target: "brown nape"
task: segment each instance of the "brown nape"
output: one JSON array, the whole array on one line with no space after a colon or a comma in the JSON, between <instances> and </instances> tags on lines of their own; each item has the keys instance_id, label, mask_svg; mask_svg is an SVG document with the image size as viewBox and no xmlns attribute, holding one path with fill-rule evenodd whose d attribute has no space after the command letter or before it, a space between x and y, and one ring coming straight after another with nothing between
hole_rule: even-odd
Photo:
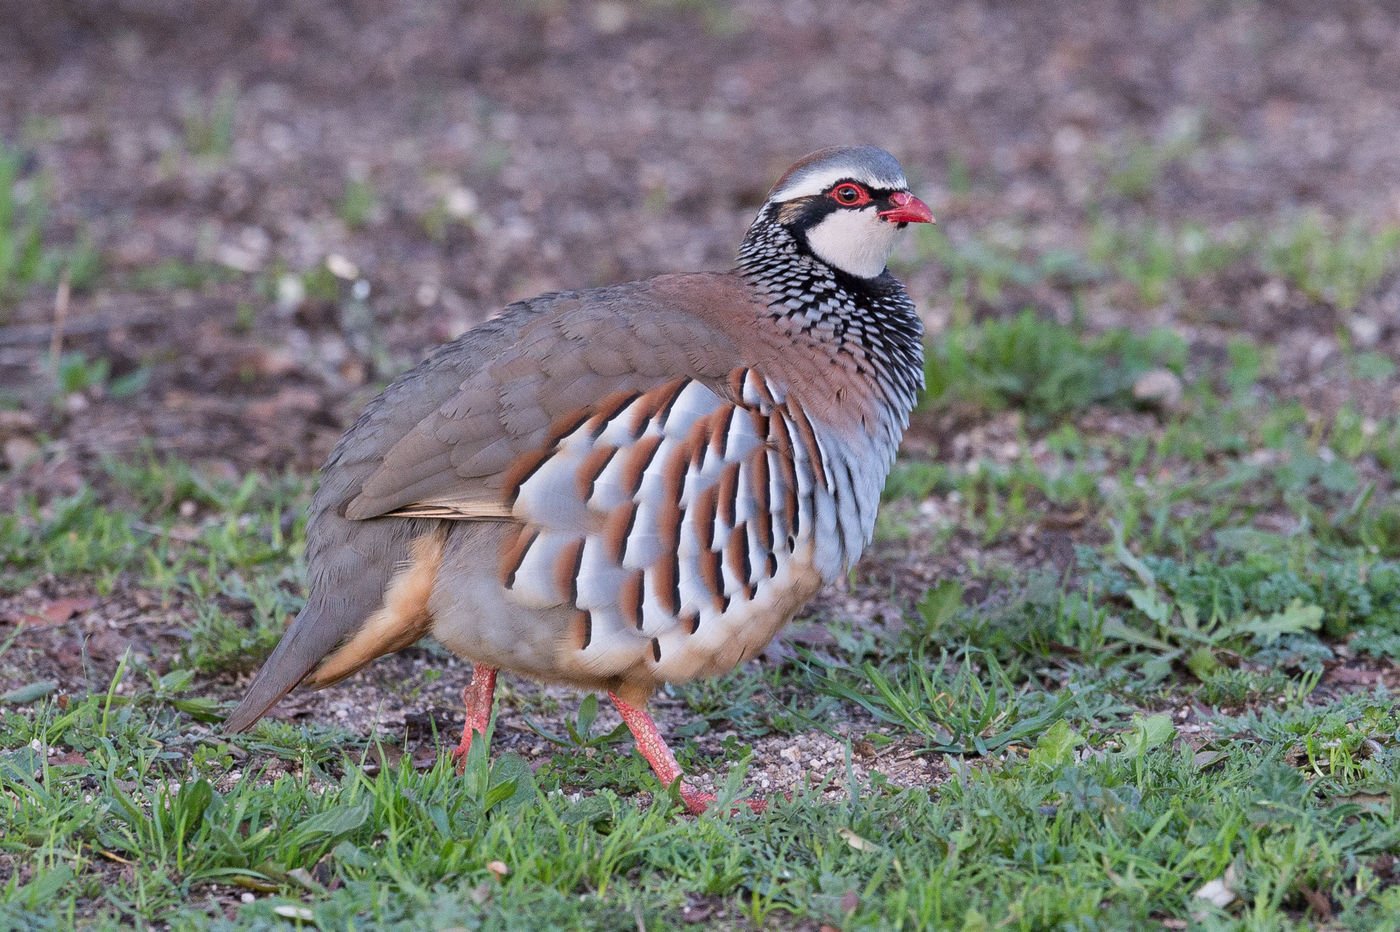
<instances>
[{"instance_id":1,"label":"brown nape","mask_svg":"<svg viewBox=\"0 0 1400 932\"><path fill-rule=\"evenodd\" d=\"M429 633L432 618L426 605L440 568L448 525L442 522L434 530L414 540L410 547L410 559L395 575L386 590L383 606L370 617L351 639L330 655L306 679L305 684L312 688L324 688L352 674L379 656L403 649Z\"/></svg>"}]
</instances>

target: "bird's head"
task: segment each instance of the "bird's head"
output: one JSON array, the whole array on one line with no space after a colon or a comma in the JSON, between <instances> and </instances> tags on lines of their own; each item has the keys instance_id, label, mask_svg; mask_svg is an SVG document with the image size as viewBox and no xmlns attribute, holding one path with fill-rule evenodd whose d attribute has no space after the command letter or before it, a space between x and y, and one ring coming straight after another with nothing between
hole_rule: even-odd
<instances>
[{"instance_id":1,"label":"bird's head","mask_svg":"<svg viewBox=\"0 0 1400 932\"><path fill-rule=\"evenodd\" d=\"M911 193L899 162L885 150L872 146L826 148L810 154L791 167L772 188L750 232L751 238L761 225L780 224L803 251L836 270L863 280L881 276L893 249L895 232L909 223L934 223L929 207Z\"/></svg>"}]
</instances>

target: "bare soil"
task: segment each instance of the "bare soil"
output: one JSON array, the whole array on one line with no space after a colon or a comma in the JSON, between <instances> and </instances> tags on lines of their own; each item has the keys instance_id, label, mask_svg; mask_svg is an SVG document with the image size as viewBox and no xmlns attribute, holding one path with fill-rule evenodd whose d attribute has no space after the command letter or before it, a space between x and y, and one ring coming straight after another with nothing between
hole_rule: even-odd
<instances>
[{"instance_id":1,"label":"bare soil","mask_svg":"<svg viewBox=\"0 0 1400 932\"><path fill-rule=\"evenodd\" d=\"M1220 224L1308 207L1377 224L1400 219L1400 3L1077 0L1069 3L819 3L812 0L472 4L307 0L0 0L0 140L27 153L26 176L50 184L52 243L89 235L104 265L96 287L64 297L37 287L0 312L0 384L19 409L1 412L0 505L70 493L98 477L97 457L152 450L189 459L218 475L315 469L378 384L511 301L551 289L585 287L666 272L726 266L765 189L796 156L825 145L872 141L897 154L945 229L988 231L1035 248L1082 246L1094 210ZM1360 387L1333 379L1339 331L1395 355L1400 307L1379 291L1348 320L1268 280L1246 277L1150 310L1108 300L1085 309L1094 327L1174 325L1204 353L1240 332L1277 346L1280 387L1323 412L1350 398L1373 417L1394 411L1400 386ZM65 692L102 688L127 645L157 660L178 643L189 606L166 606L127 584L100 598L81 582L54 579L0 602L0 639L21 619L51 611L51 624L28 624L14 647L33 661L26 678L56 678ZM324 693L296 695L278 713L402 732L406 716L454 707L468 671L460 662L418 647ZM962 535L937 554L919 527L910 542L877 548L852 590L823 595L811 614L883 622L931 583L986 555ZM782 790L811 774L845 776L838 743L820 733L757 742L751 780ZM1116 200L1102 190L1106 167L1135 145L1172 139L1190 123L1200 143L1141 198ZM925 419L909 443L927 456L997 456L1019 433L1011 415L997 420ZM86 392L55 406L50 373L55 347L111 360L113 378L147 366L151 381L131 399ZM1017 567L1053 564L1101 531L1048 520L1037 534L997 554ZM929 262L904 274L934 333L951 315L946 271ZM938 780L936 767L895 744L855 763L906 784ZM1029 302L1068 314L1066 295L1042 284L977 313L1009 313ZM539 738L508 723L498 746L542 753ZM361 216L341 205L350 184L373 193ZM664 728L684 722L685 709L662 697L657 709ZM297 295L300 273L327 267L322 288ZM232 699L241 686L231 676L208 687ZM446 665L443 678L424 685L425 665ZM1121 430L1156 429L1144 414Z\"/></svg>"}]
</instances>

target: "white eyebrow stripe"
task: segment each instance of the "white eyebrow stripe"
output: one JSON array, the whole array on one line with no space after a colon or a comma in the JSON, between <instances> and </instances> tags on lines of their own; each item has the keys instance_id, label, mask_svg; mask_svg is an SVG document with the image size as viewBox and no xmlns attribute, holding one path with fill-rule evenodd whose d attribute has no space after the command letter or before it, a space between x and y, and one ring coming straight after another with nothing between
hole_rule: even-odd
<instances>
[{"instance_id":1,"label":"white eyebrow stripe","mask_svg":"<svg viewBox=\"0 0 1400 932\"><path fill-rule=\"evenodd\" d=\"M865 185L870 188L886 190L906 190L908 186L905 177L876 176L851 166L813 169L800 172L770 196L769 202L780 202L799 197L823 194L839 181L852 180Z\"/></svg>"}]
</instances>

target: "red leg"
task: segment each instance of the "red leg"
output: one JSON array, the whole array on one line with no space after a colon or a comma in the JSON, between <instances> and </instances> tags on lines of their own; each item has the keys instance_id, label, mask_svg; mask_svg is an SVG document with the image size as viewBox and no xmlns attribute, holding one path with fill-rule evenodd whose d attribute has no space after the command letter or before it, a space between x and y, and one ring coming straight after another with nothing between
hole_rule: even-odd
<instances>
[{"instance_id":1,"label":"red leg","mask_svg":"<svg viewBox=\"0 0 1400 932\"><path fill-rule=\"evenodd\" d=\"M634 736L640 754L648 761L662 784L668 788L679 781L679 794L688 812L698 815L704 812L716 799L715 795L704 793L682 781L682 772L673 753L661 735L649 713L643 708L630 705L610 691L609 697ZM766 800L748 800L747 803L754 812L761 812L767 805Z\"/></svg>"},{"instance_id":2,"label":"red leg","mask_svg":"<svg viewBox=\"0 0 1400 932\"><path fill-rule=\"evenodd\" d=\"M464 769L474 734L485 734L491 718L497 674L497 669L480 663L474 665L473 675L469 686L464 689L462 694L466 709L466 719L461 740L458 746L451 752L460 773Z\"/></svg>"}]
</instances>

